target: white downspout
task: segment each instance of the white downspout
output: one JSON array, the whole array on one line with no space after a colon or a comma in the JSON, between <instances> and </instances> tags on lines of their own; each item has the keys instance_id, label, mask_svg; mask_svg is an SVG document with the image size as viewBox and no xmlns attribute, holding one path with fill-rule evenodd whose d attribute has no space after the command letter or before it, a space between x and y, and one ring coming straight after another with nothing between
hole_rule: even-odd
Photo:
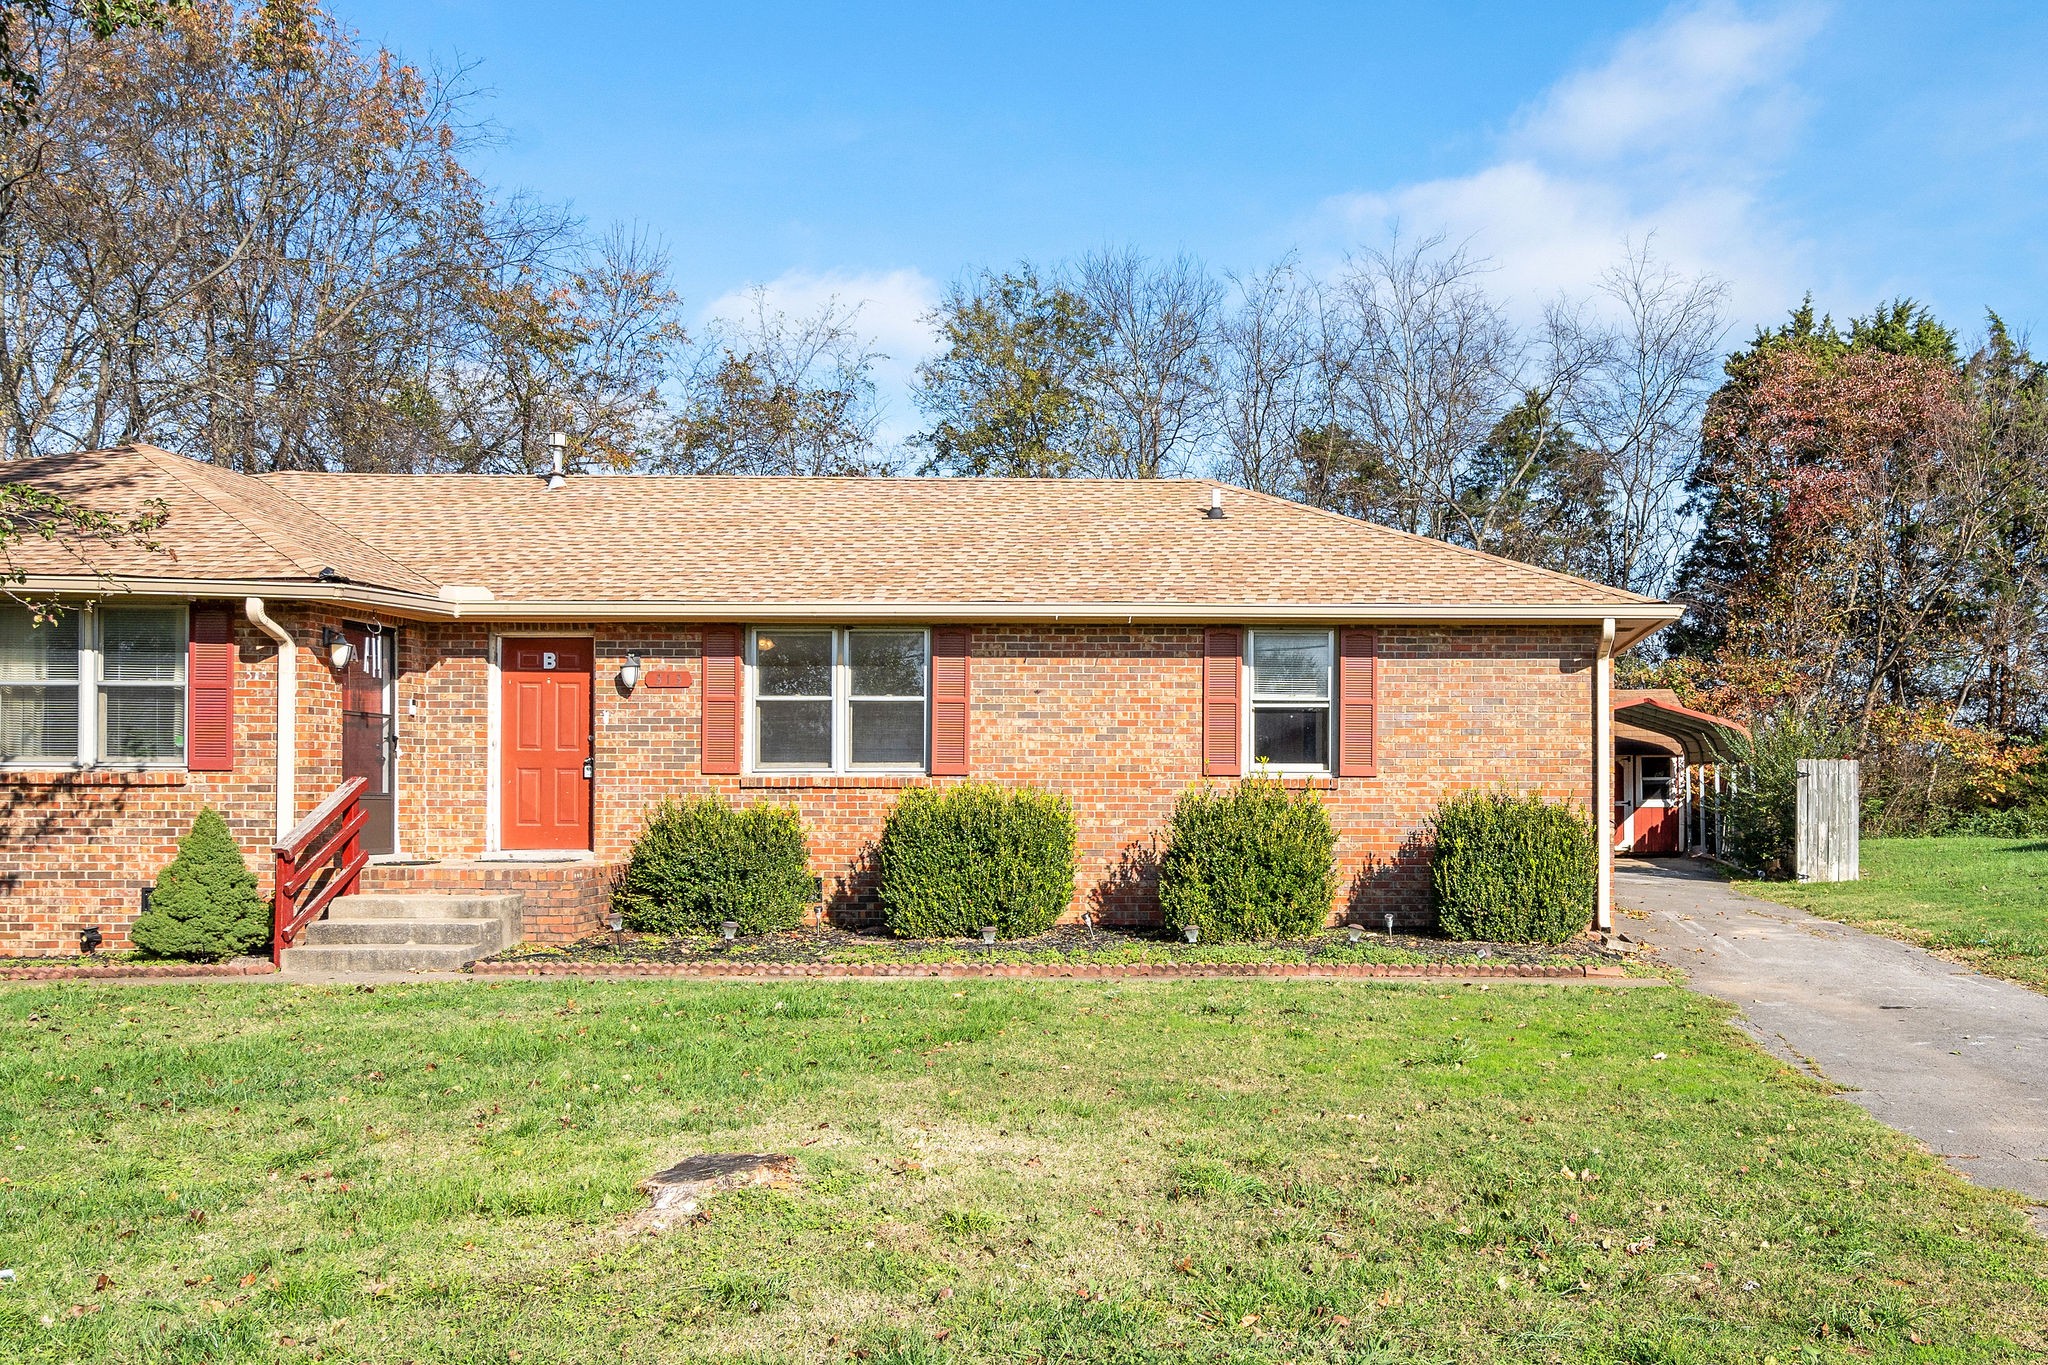
<instances>
[{"instance_id":1,"label":"white downspout","mask_svg":"<svg viewBox=\"0 0 2048 1365\"><path fill-rule=\"evenodd\" d=\"M283 840L296 824L295 772L296 670L296 645L290 634L266 614L264 601L252 595L245 600L245 612L248 620L278 644L277 699L276 814L277 840Z\"/></svg>"},{"instance_id":2,"label":"white downspout","mask_svg":"<svg viewBox=\"0 0 2048 1365\"><path fill-rule=\"evenodd\" d=\"M1596 894L1595 928L1604 932L1612 929L1612 896L1614 828L1612 701L1612 656L1617 624L1613 618L1605 618L1602 623L1594 670L1596 827L1598 840L1598 882Z\"/></svg>"}]
</instances>

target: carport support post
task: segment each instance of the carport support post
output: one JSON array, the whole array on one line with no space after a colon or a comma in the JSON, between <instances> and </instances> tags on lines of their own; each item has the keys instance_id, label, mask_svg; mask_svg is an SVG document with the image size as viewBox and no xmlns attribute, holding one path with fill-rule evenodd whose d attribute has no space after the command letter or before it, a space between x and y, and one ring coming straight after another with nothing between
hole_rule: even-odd
<instances>
[{"instance_id":1,"label":"carport support post","mask_svg":"<svg viewBox=\"0 0 2048 1365\"><path fill-rule=\"evenodd\" d=\"M1595 822L1598 844L1598 862L1595 919L1595 927L1602 932L1612 929L1612 892L1614 828L1612 701L1612 655L1616 629L1614 618L1603 619L1594 667L1595 791Z\"/></svg>"}]
</instances>

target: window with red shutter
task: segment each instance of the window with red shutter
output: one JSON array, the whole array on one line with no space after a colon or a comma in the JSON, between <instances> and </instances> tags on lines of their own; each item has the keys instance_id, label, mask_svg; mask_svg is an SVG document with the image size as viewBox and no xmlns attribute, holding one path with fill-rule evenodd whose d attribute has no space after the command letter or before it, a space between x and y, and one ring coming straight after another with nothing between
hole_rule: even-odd
<instances>
[{"instance_id":1,"label":"window with red shutter","mask_svg":"<svg viewBox=\"0 0 2048 1365\"><path fill-rule=\"evenodd\" d=\"M707 774L738 774L741 770L742 659L741 654L742 631L736 626L711 626L704 630L702 714L702 771Z\"/></svg>"},{"instance_id":2,"label":"window with red shutter","mask_svg":"<svg viewBox=\"0 0 2048 1365\"><path fill-rule=\"evenodd\" d=\"M963 776L969 772L970 745L969 734L969 630L955 627L934 629L931 634L931 731L930 772L934 775Z\"/></svg>"},{"instance_id":3,"label":"window with red shutter","mask_svg":"<svg viewBox=\"0 0 2048 1365\"><path fill-rule=\"evenodd\" d=\"M233 638L233 615L229 607L217 604L194 604L190 610L188 639L186 765L191 771L229 771L234 767L234 704L236 653Z\"/></svg>"},{"instance_id":4,"label":"window with red shutter","mask_svg":"<svg viewBox=\"0 0 2048 1365\"><path fill-rule=\"evenodd\" d=\"M1210 628L1205 632L1204 647L1202 712L1203 736L1203 772L1205 776L1240 776L1242 771L1242 632L1236 628Z\"/></svg>"},{"instance_id":5,"label":"window with red shutter","mask_svg":"<svg viewBox=\"0 0 2048 1365\"><path fill-rule=\"evenodd\" d=\"M1369 777L1377 775L1377 631L1370 628L1347 628L1340 633L1339 661L1338 776Z\"/></svg>"}]
</instances>

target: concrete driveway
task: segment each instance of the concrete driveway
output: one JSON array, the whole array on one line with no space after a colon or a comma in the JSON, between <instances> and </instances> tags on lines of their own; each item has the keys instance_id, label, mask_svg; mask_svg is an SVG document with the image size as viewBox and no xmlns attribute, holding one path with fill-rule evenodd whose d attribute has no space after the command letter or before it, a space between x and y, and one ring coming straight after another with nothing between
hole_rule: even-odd
<instances>
[{"instance_id":1,"label":"concrete driveway","mask_svg":"<svg viewBox=\"0 0 2048 1365\"><path fill-rule=\"evenodd\" d=\"M1847 1096L1885 1123L1918 1138L1956 1170L1979 1184L2008 1188L2048 1206L2048 997L1938 958L1921 949L1737 893L1711 874L1685 860L1617 860L1616 901L1623 908L1647 912L1648 920L1619 918L1616 928L1659 949L1664 959L1686 971L1693 988L1738 1005L1749 1029L1770 1051L1847 1089ZM2048 1233L2048 1207L2035 1210L2035 1225Z\"/></svg>"}]
</instances>

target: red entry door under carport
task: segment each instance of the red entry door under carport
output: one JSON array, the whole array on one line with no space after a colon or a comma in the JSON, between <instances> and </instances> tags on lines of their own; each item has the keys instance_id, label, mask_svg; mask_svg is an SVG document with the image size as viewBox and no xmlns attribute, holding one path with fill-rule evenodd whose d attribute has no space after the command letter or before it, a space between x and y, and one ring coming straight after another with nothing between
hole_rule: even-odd
<instances>
[{"instance_id":1,"label":"red entry door under carport","mask_svg":"<svg viewBox=\"0 0 2048 1365\"><path fill-rule=\"evenodd\" d=\"M502 698L500 844L505 850L586 850L591 848L593 642L586 638L505 637L501 649Z\"/></svg>"}]
</instances>

